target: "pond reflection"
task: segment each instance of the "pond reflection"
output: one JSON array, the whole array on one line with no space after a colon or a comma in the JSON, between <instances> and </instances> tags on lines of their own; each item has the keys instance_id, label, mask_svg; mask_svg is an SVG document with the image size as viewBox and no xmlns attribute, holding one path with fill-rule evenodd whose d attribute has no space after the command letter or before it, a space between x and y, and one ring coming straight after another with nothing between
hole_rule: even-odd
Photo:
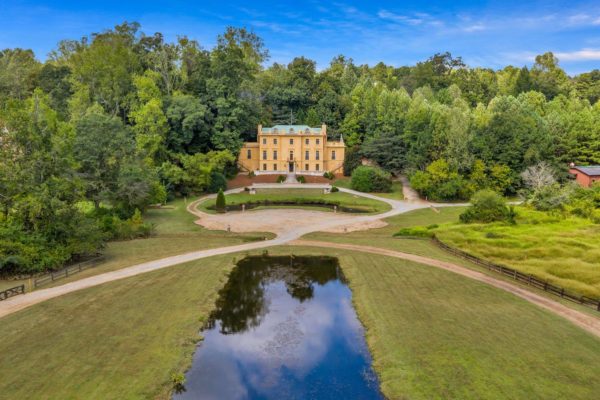
<instances>
[{"instance_id":1,"label":"pond reflection","mask_svg":"<svg viewBox=\"0 0 600 400\"><path fill-rule=\"evenodd\" d=\"M377 379L371 368L371 360L364 340L363 331L351 304L351 293L342 275L336 259L327 257L263 257L246 257L238 263L220 294L216 309L202 333L205 339L195 353L192 366L186 375L185 391L175 395L173 399L338 399L342 398L381 399Z\"/></svg>"}]
</instances>

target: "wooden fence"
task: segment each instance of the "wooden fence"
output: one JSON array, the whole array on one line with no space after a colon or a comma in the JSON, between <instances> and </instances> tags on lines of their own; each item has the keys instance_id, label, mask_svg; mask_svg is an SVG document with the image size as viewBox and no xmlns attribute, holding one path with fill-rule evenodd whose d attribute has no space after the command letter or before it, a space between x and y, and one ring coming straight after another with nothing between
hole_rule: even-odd
<instances>
[{"instance_id":1,"label":"wooden fence","mask_svg":"<svg viewBox=\"0 0 600 400\"><path fill-rule=\"evenodd\" d=\"M95 266L105 258L102 256L97 256L97 257L69 266L57 271L52 272L34 279L33 283L34 289L44 285L59 279L65 278L74 274L90 268Z\"/></svg>"},{"instance_id":2,"label":"wooden fence","mask_svg":"<svg viewBox=\"0 0 600 400\"><path fill-rule=\"evenodd\" d=\"M5 291L0 291L0 301L5 300L9 298L20 294L24 294L25 292L25 285L23 284L18 286L4 290Z\"/></svg>"},{"instance_id":3,"label":"wooden fence","mask_svg":"<svg viewBox=\"0 0 600 400\"><path fill-rule=\"evenodd\" d=\"M574 293L560 287L539 279L531 275L524 274L514 269L487 261L483 260L461 250L451 247L444 243L434 236L433 241L436 245L446 251L490 270L524 283L552 294L579 304L594 308L600 312L600 299L596 299Z\"/></svg>"}]
</instances>

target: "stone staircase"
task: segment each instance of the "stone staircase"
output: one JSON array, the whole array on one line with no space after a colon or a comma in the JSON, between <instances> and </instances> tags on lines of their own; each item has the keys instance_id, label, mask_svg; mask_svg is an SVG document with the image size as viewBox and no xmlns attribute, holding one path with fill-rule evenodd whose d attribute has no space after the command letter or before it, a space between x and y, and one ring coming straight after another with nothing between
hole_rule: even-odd
<instances>
[{"instance_id":1,"label":"stone staircase","mask_svg":"<svg viewBox=\"0 0 600 400\"><path fill-rule=\"evenodd\" d=\"M286 174L286 179L284 182L284 184L297 184L299 183L297 179L296 178L296 173L291 172Z\"/></svg>"}]
</instances>

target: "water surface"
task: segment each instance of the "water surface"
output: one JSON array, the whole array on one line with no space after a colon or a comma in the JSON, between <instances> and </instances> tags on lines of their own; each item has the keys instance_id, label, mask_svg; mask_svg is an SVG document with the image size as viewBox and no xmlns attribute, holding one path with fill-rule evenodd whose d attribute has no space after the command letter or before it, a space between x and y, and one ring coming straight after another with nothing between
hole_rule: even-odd
<instances>
[{"instance_id":1,"label":"water surface","mask_svg":"<svg viewBox=\"0 0 600 400\"><path fill-rule=\"evenodd\" d=\"M195 353L192 366L186 375L185 391L174 395L174 399L381 399L376 376L371 367L371 359L365 343L363 329L352 306L351 293L342 275L336 259L327 257L262 257L246 257L238 263L220 294L216 309L202 333L204 340Z\"/></svg>"}]
</instances>

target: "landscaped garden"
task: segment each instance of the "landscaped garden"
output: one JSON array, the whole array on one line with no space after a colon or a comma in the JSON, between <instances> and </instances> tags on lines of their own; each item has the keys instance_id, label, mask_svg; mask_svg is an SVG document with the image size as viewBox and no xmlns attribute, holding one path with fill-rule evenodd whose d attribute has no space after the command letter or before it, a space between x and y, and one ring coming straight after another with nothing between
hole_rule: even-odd
<instances>
[{"instance_id":1,"label":"landscaped garden","mask_svg":"<svg viewBox=\"0 0 600 400\"><path fill-rule=\"evenodd\" d=\"M384 202L352 194L341 192L334 192L325 194L322 189L257 189L255 195L248 192L243 192L226 195L226 205L234 210L239 211L244 204L247 210L252 209L272 207L287 207L317 209L327 211L332 211L335 205L338 211L356 213L381 213L390 210L390 205ZM204 212L215 213L215 199L209 199L199 204L198 208Z\"/></svg>"}]
</instances>

